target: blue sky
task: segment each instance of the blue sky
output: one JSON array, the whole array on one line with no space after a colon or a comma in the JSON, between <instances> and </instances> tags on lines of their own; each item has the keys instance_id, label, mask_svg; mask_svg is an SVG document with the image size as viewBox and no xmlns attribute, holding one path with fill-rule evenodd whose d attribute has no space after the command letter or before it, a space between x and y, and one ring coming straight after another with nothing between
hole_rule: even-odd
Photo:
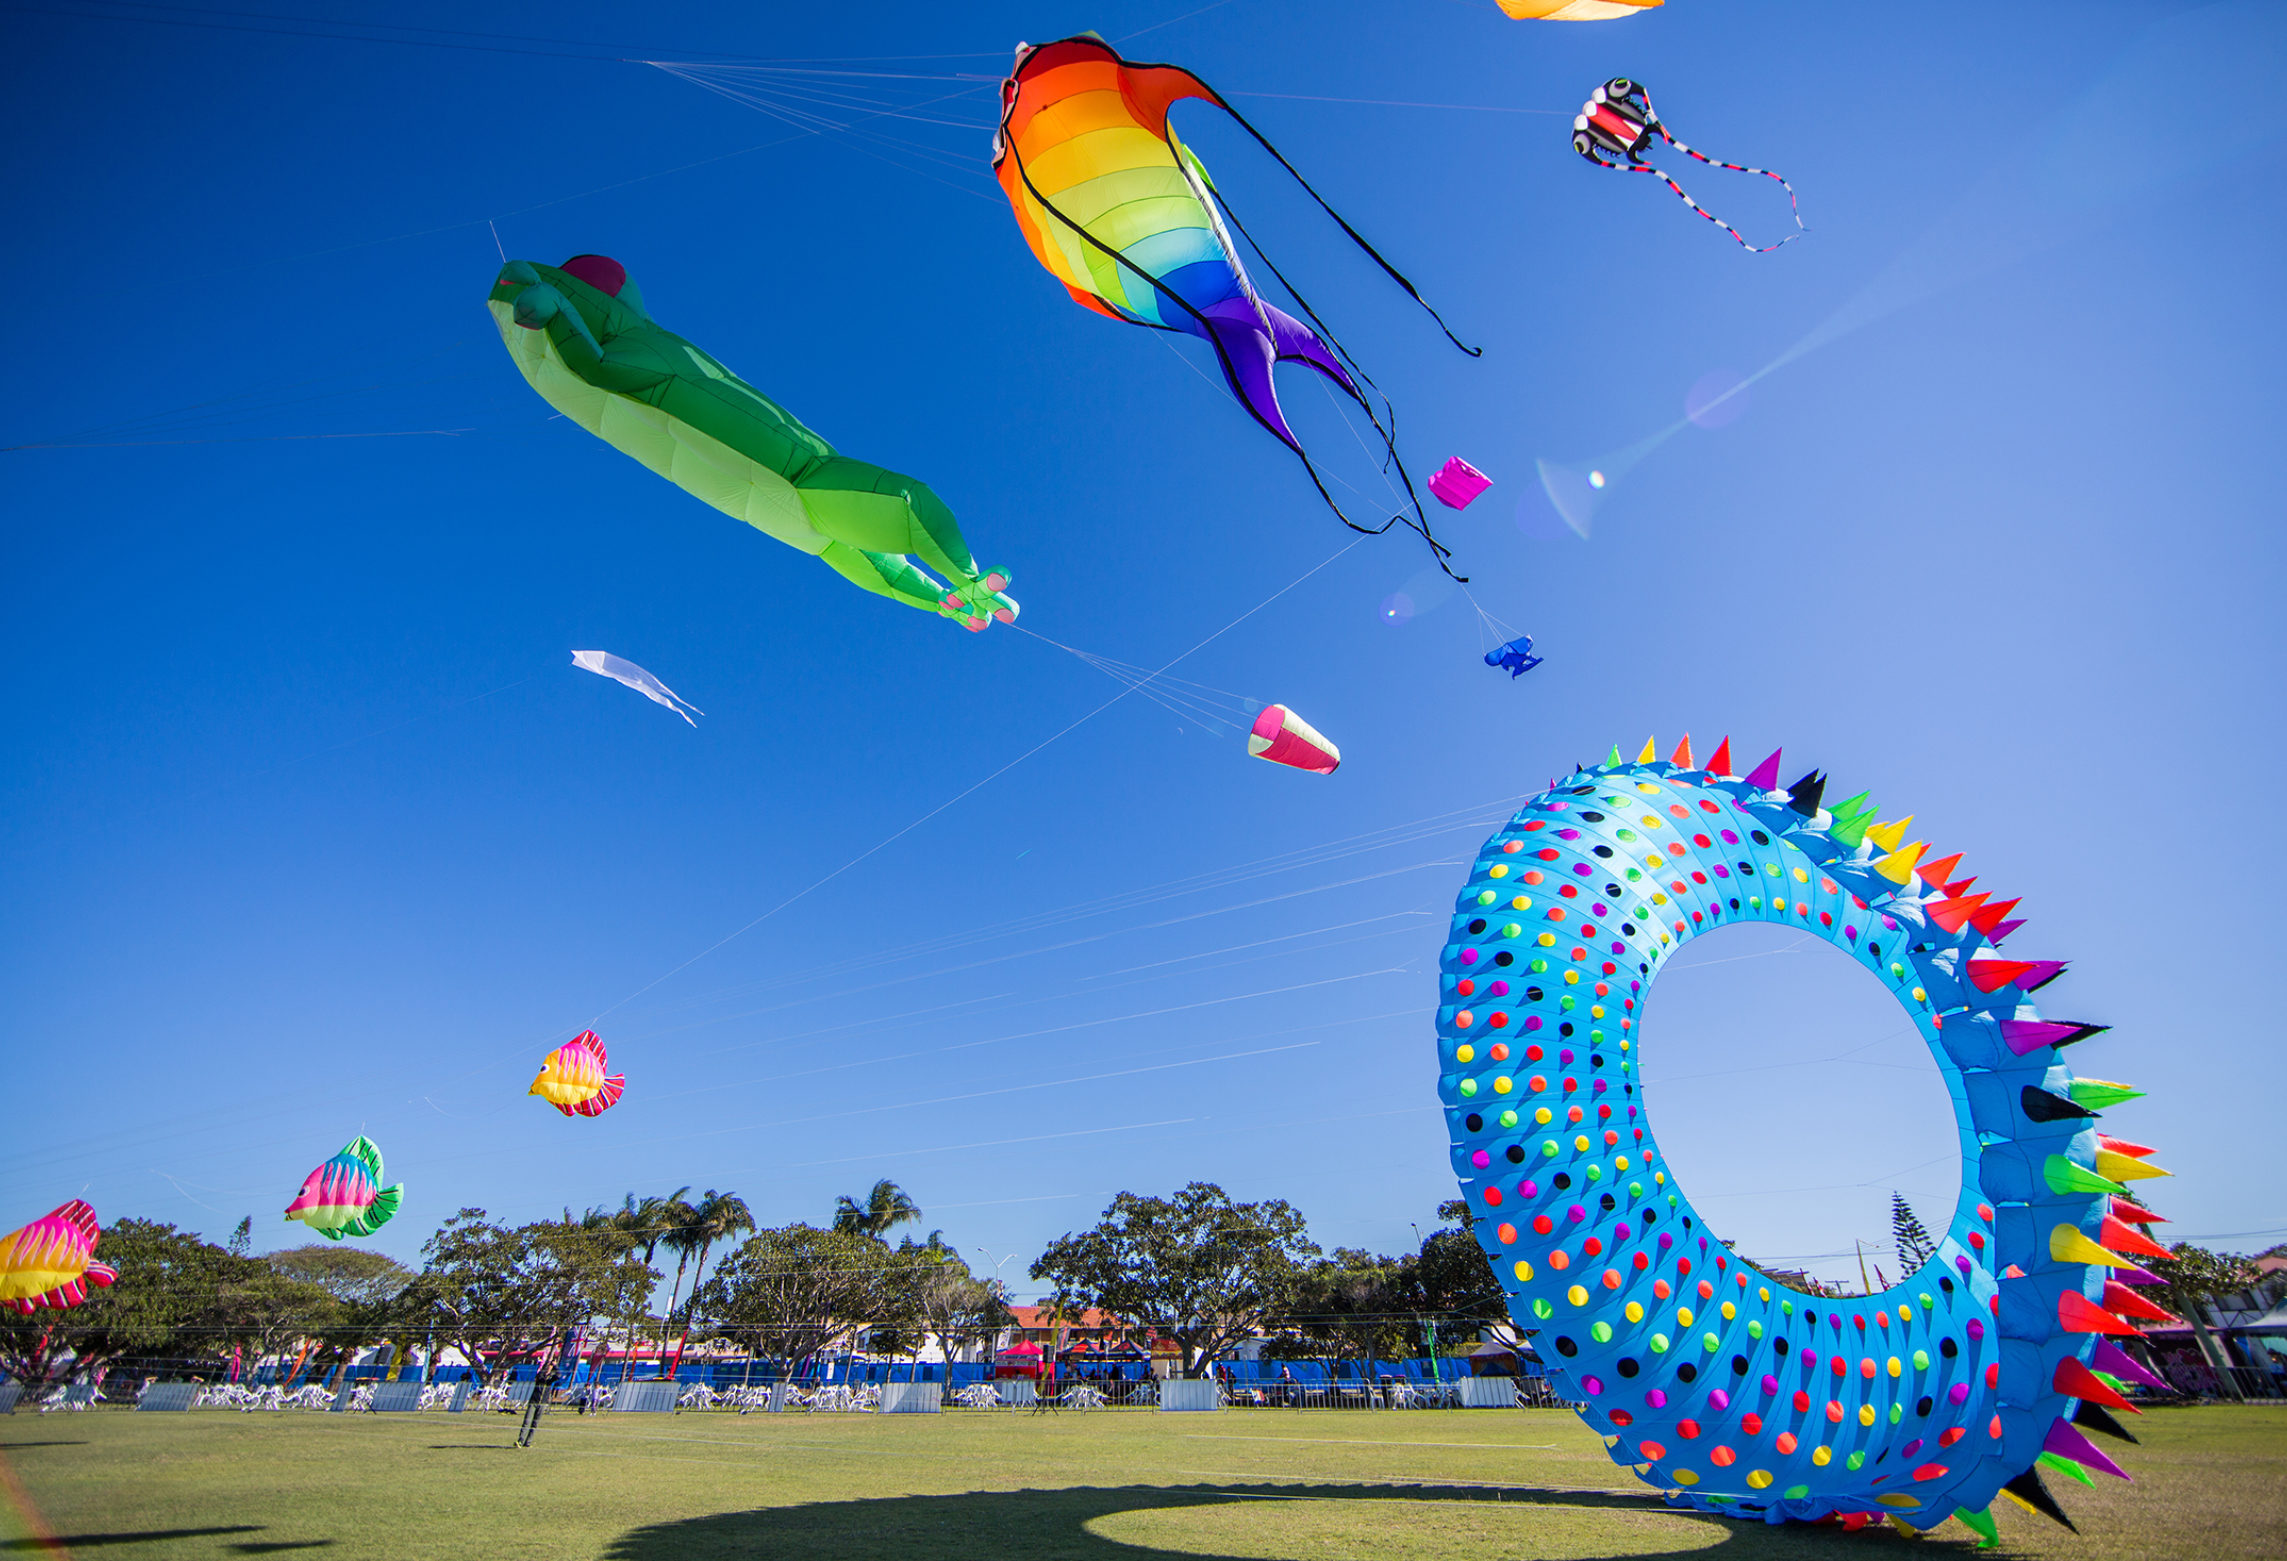
<instances>
[{"instance_id":1,"label":"blue sky","mask_svg":"<svg viewBox=\"0 0 2287 1561\"><path fill-rule=\"evenodd\" d=\"M1614 743L1720 739L1874 793L2031 918L2010 952L2074 960L2043 1006L2117 1027L2072 1060L2153 1092L2108 1120L2179 1173L2151 1195L2178 1232L2260 1247L2287 1230L2271 1122L2277 955L2238 882L2265 881L2281 668L2276 487L2282 176L2264 133L2201 129L2202 94L2278 95L2283 19L2257 3L1834 6L1684 1L1609 27L1512 24L1483 4L1329 3L1307 29L1271 3L621 8L204 11L63 3L18 16L1 114L15 369L1 394L0 451L0 631L13 674L0 745L0 1014L14 1107L0 1157L0 1226L72 1197L221 1234L248 1213L267 1242L303 1173L362 1129L409 1195L375 1245L402 1256L462 1204L524 1219L684 1184L738 1189L768 1222L813 1217L885 1174L1006 1278L1122 1188L1161 1192L1195 1176L1299 1205L1324 1243L1400 1249L1453 1191L1433 1089L1434 965L1462 861L1524 794ZM1091 28L1218 84L1485 354L1465 359L1232 129L1195 104L1177 119L1251 226L1389 392L1416 478L1460 453L1497 485L1439 526L1472 584L1460 593L1405 533L1351 543L1291 459L1163 341L1078 310L1026 253L986 168L993 85L1012 45ZM507 362L481 303L502 254L554 262L586 250L625 262L654 310L857 456L928 479L1048 640L1151 667L1215 636L1176 671L1229 696L1292 704L1343 748L1330 780L1248 761L1240 739L1131 695L1037 636L960 630L863 594L550 417ZM1841 1273L1902 1188L1936 1224L1954 1188L1942 1086L1903 1022L1839 955L1736 929L1681 955L1646 1015L1647 1098L1680 1177L1750 1253ZM1591 87L1619 72L1644 79L1685 141L1791 178L1812 234L1751 257L1655 184L1583 165L1565 124ZM523 1094L546 1049L593 1023L631 1084L607 1118L571 1123ZM1282 393L1341 481L1382 491L1325 397L1291 373ZM1765 242L1787 224L1774 186L1693 167L1694 195ZM706 712L697 728L568 662L589 646L637 660ZM637 60L744 60L756 95L844 128L793 125ZM1534 475L1612 466L1585 541L1562 531ZM1483 611L1536 635L1547 664L1515 684L1483 666ZM1776 365L1706 427L1680 422L1690 393Z\"/></svg>"}]
</instances>

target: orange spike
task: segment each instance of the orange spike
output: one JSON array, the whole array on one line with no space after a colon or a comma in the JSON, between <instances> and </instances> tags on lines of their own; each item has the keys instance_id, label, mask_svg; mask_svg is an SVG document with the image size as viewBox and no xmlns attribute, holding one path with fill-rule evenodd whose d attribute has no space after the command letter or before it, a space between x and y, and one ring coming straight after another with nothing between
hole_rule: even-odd
<instances>
[{"instance_id":1,"label":"orange spike","mask_svg":"<svg viewBox=\"0 0 2287 1561\"><path fill-rule=\"evenodd\" d=\"M1979 895L1965 898L1950 898L1936 903L1928 908L1929 918L1950 933L1958 933L1988 897Z\"/></svg>"},{"instance_id":2,"label":"orange spike","mask_svg":"<svg viewBox=\"0 0 2287 1561\"><path fill-rule=\"evenodd\" d=\"M1970 917L1970 922L1980 933L1990 936L2001 921L2007 918L2010 913L2021 901L2021 897L2002 902L1985 904Z\"/></svg>"},{"instance_id":3,"label":"orange spike","mask_svg":"<svg viewBox=\"0 0 2287 1561\"><path fill-rule=\"evenodd\" d=\"M2145 1158L2156 1152L2155 1147L2141 1145L2099 1134L2099 1149L2140 1159Z\"/></svg>"},{"instance_id":4,"label":"orange spike","mask_svg":"<svg viewBox=\"0 0 2287 1561\"><path fill-rule=\"evenodd\" d=\"M2182 1320L2147 1300L2136 1290L2118 1280L2107 1279L2104 1286L2103 1307L2123 1318L2139 1318L2178 1325ZM2066 1296L2078 1296L2079 1292L2067 1291Z\"/></svg>"},{"instance_id":5,"label":"orange spike","mask_svg":"<svg viewBox=\"0 0 2287 1561\"><path fill-rule=\"evenodd\" d=\"M2142 1332L2114 1314L2091 1302L2077 1290L2066 1290L2059 1295L2058 1316L2061 1329L2068 1332L2124 1335Z\"/></svg>"},{"instance_id":6,"label":"orange spike","mask_svg":"<svg viewBox=\"0 0 2287 1561\"><path fill-rule=\"evenodd\" d=\"M2098 1239L2103 1246L2119 1253L2164 1258L2172 1256L2168 1249L2155 1242L2134 1226L2112 1217L2107 1217L2102 1222Z\"/></svg>"},{"instance_id":7,"label":"orange spike","mask_svg":"<svg viewBox=\"0 0 2287 1561\"><path fill-rule=\"evenodd\" d=\"M1733 774L1733 763L1728 739L1726 735L1709 761L1708 772L1713 775L1726 776Z\"/></svg>"},{"instance_id":8,"label":"orange spike","mask_svg":"<svg viewBox=\"0 0 2287 1561\"><path fill-rule=\"evenodd\" d=\"M1934 887L1942 885L1947 876L1958 866L1964 853L1957 852L1940 860L1922 865L1917 869L1918 875L1927 883Z\"/></svg>"},{"instance_id":9,"label":"orange spike","mask_svg":"<svg viewBox=\"0 0 2287 1561\"><path fill-rule=\"evenodd\" d=\"M1690 735L1686 733L1672 755L1669 762L1677 768L1689 770L1695 767L1691 748Z\"/></svg>"}]
</instances>

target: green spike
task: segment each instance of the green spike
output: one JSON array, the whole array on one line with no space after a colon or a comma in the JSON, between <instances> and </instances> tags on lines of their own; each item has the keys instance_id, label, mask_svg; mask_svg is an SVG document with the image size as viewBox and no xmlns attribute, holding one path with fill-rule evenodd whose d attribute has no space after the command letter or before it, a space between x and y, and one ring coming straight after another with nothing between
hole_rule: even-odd
<instances>
[{"instance_id":1,"label":"green spike","mask_svg":"<svg viewBox=\"0 0 2287 1561\"><path fill-rule=\"evenodd\" d=\"M2143 1097L2146 1092L2108 1081L2089 1079L2077 1079L2069 1086L2069 1094L2076 1103L2092 1110L2098 1110Z\"/></svg>"},{"instance_id":2,"label":"green spike","mask_svg":"<svg viewBox=\"0 0 2287 1561\"><path fill-rule=\"evenodd\" d=\"M2094 1486L2093 1478L2084 1466L2078 1462L2055 1453L2043 1451L2035 1462L2067 1475L2085 1485Z\"/></svg>"},{"instance_id":3,"label":"green spike","mask_svg":"<svg viewBox=\"0 0 2287 1561\"><path fill-rule=\"evenodd\" d=\"M1875 815L1870 812L1863 817L1841 818L1831 824L1828 833L1837 843L1854 850L1863 843L1867 830Z\"/></svg>"},{"instance_id":4,"label":"green spike","mask_svg":"<svg viewBox=\"0 0 2287 1561\"><path fill-rule=\"evenodd\" d=\"M1618 769L1623 763L1616 741L1612 746L1605 764L1606 769Z\"/></svg>"},{"instance_id":5,"label":"green spike","mask_svg":"<svg viewBox=\"0 0 2287 1561\"><path fill-rule=\"evenodd\" d=\"M1870 820L1878 810L1869 802L1870 792L1863 792L1836 805L1830 811L1840 820L1854 820L1863 815Z\"/></svg>"},{"instance_id":6,"label":"green spike","mask_svg":"<svg viewBox=\"0 0 2287 1561\"><path fill-rule=\"evenodd\" d=\"M1965 1508L1955 1510L1953 1516L1962 1522L1980 1537L1976 1549L1989 1550L1998 1547L2000 1540L1998 1528L1989 1508L1973 1512Z\"/></svg>"},{"instance_id":7,"label":"green spike","mask_svg":"<svg viewBox=\"0 0 2287 1561\"><path fill-rule=\"evenodd\" d=\"M2130 1195L2125 1187L2108 1179L2060 1154L2048 1156L2044 1166L2044 1178L2050 1190L2059 1195L2092 1194L2103 1193L2126 1197Z\"/></svg>"},{"instance_id":8,"label":"green spike","mask_svg":"<svg viewBox=\"0 0 2287 1561\"><path fill-rule=\"evenodd\" d=\"M2131 1390L2130 1385L2125 1381L2107 1372L2092 1368L2092 1375L2116 1392L2126 1396Z\"/></svg>"}]
</instances>

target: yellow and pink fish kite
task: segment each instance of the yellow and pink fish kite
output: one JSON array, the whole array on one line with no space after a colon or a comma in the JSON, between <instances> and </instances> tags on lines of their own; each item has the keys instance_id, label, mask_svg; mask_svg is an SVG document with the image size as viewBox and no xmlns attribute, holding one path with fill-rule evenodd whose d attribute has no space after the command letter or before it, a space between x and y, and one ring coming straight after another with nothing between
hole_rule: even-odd
<instances>
[{"instance_id":1,"label":"yellow and pink fish kite","mask_svg":"<svg viewBox=\"0 0 2287 1561\"><path fill-rule=\"evenodd\" d=\"M625 1075L605 1075L608 1064L606 1048L595 1032L587 1031L550 1053L528 1093L541 1096L566 1115L596 1117L620 1100L625 1087Z\"/></svg>"},{"instance_id":2,"label":"yellow and pink fish kite","mask_svg":"<svg viewBox=\"0 0 2287 1561\"><path fill-rule=\"evenodd\" d=\"M283 1213L286 1220L300 1220L330 1240L370 1235L391 1218L398 1209L403 1193L402 1184L380 1187L384 1167L378 1148L362 1134L309 1174L298 1194Z\"/></svg>"},{"instance_id":3,"label":"yellow and pink fish kite","mask_svg":"<svg viewBox=\"0 0 2287 1561\"><path fill-rule=\"evenodd\" d=\"M101 1233L92 1206L76 1199L0 1239L0 1306L25 1315L42 1306L67 1309L86 1300L89 1286L108 1287L118 1278L114 1269L92 1258Z\"/></svg>"}]
</instances>

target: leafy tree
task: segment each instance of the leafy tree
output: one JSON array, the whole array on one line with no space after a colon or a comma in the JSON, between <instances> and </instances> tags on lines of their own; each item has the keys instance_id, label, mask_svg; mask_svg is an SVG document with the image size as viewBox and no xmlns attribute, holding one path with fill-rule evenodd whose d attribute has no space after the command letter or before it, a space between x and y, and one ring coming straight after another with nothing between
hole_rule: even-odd
<instances>
[{"instance_id":1,"label":"leafy tree","mask_svg":"<svg viewBox=\"0 0 2287 1561\"><path fill-rule=\"evenodd\" d=\"M465 1208L447 1220L424 1245L425 1268L393 1309L392 1321L413 1331L430 1331L462 1352L481 1382L497 1369L538 1358L570 1328L624 1307L631 1291L647 1293L660 1276L632 1252L621 1233L550 1220L513 1228L490 1222L483 1209Z\"/></svg>"},{"instance_id":2,"label":"leafy tree","mask_svg":"<svg viewBox=\"0 0 2287 1561\"><path fill-rule=\"evenodd\" d=\"M1152 1328L1177 1343L1185 1377L1199 1377L1216 1354L1290 1309L1303 1272L1302 1263L1322 1250L1307 1238L1303 1216L1284 1200L1239 1204L1212 1183L1192 1182L1167 1199L1120 1192L1094 1229L1057 1238L1031 1267L1032 1278L1052 1281L1054 1308L1071 1316L1091 1307Z\"/></svg>"},{"instance_id":3,"label":"leafy tree","mask_svg":"<svg viewBox=\"0 0 2287 1561\"><path fill-rule=\"evenodd\" d=\"M712 1247L717 1243L756 1229L756 1223L746 1202L734 1193L722 1193L710 1187L695 1207L686 1234L696 1240L697 1255L694 1265L693 1288L690 1303L686 1306L682 1334L676 1346L675 1365L679 1366L697 1308L697 1293L706 1271L706 1261ZM665 1374L672 1375L674 1367L670 1366Z\"/></svg>"},{"instance_id":4,"label":"leafy tree","mask_svg":"<svg viewBox=\"0 0 2287 1561\"><path fill-rule=\"evenodd\" d=\"M1903 1277L1918 1271L1936 1252L1937 1244L1930 1236L1914 1211L1901 1194L1893 1191L1891 1222L1894 1243Z\"/></svg>"},{"instance_id":5,"label":"leafy tree","mask_svg":"<svg viewBox=\"0 0 2287 1561\"><path fill-rule=\"evenodd\" d=\"M2250 1258L2211 1251L2183 1241L2171 1246L2169 1258L2148 1258L2143 1265L2163 1281L2152 1295L2158 1304L2184 1318L2191 1325L2204 1357L2219 1369L2217 1375L2234 1398L2244 1397L2230 1370L2231 1358L2209 1330L2206 1315L2210 1303L2232 1293L2252 1287L2262 1277Z\"/></svg>"},{"instance_id":6,"label":"leafy tree","mask_svg":"<svg viewBox=\"0 0 2287 1561\"><path fill-rule=\"evenodd\" d=\"M1468 1229L1449 1226L1431 1232L1420 1249L1401 1264L1393 1295L1409 1312L1407 1342L1417 1351L1427 1353L1427 1325L1470 1327L1508 1320L1506 1299L1482 1246Z\"/></svg>"},{"instance_id":7,"label":"leafy tree","mask_svg":"<svg viewBox=\"0 0 2287 1561\"><path fill-rule=\"evenodd\" d=\"M895 1182L882 1178L876 1182L862 1203L846 1194L838 1197L833 1229L877 1237L884 1236L898 1225L919 1220L923 1211Z\"/></svg>"},{"instance_id":8,"label":"leafy tree","mask_svg":"<svg viewBox=\"0 0 2287 1561\"><path fill-rule=\"evenodd\" d=\"M0 1311L0 1368L33 1386L75 1375L86 1379L124 1357L214 1352L221 1343L228 1323L222 1296L227 1285L240 1276L247 1261L170 1224L124 1217L104 1229L95 1256L118 1271L118 1281L109 1288L93 1288L80 1306L61 1311L42 1308L28 1315Z\"/></svg>"},{"instance_id":9,"label":"leafy tree","mask_svg":"<svg viewBox=\"0 0 2287 1561\"><path fill-rule=\"evenodd\" d=\"M757 1354L782 1359L797 1374L838 1341L875 1317L890 1259L889 1249L873 1237L855 1231L795 1225L759 1231L736 1250L699 1289L695 1307L718 1330L746 1340Z\"/></svg>"},{"instance_id":10,"label":"leafy tree","mask_svg":"<svg viewBox=\"0 0 2287 1561\"><path fill-rule=\"evenodd\" d=\"M415 1280L415 1272L385 1254L344 1244L317 1243L266 1254L260 1261L286 1279L317 1286L344 1304L371 1305L392 1300Z\"/></svg>"},{"instance_id":11,"label":"leafy tree","mask_svg":"<svg viewBox=\"0 0 2287 1561\"><path fill-rule=\"evenodd\" d=\"M1355 1248L1340 1248L1301 1271L1282 1320L1335 1357L1361 1361L1370 1375L1374 1361L1397 1358L1405 1349L1404 1319L1395 1293L1400 1279L1401 1260Z\"/></svg>"}]
</instances>

